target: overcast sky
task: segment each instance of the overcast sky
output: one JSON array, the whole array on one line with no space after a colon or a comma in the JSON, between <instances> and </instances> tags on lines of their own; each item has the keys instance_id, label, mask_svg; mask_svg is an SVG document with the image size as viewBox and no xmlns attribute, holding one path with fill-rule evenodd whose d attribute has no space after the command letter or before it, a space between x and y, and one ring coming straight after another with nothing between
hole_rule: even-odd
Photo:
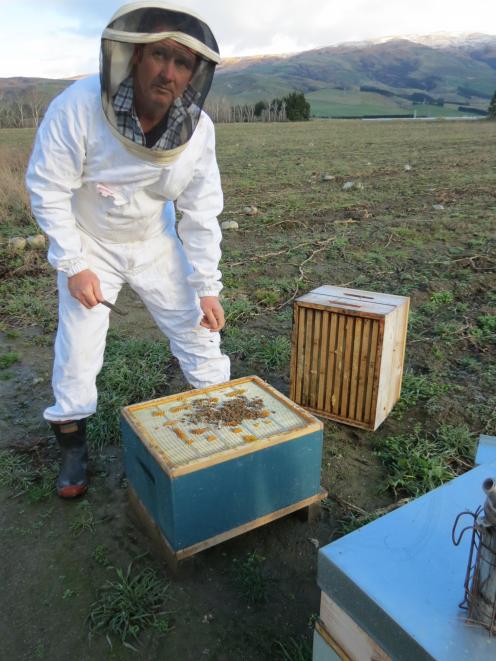
<instances>
[{"instance_id":1,"label":"overcast sky","mask_svg":"<svg viewBox=\"0 0 496 661\"><path fill-rule=\"evenodd\" d=\"M440 32L480 32L496 35L496 0L346 0L342 2L333 0L193 0L172 4L190 8L206 20L218 40L222 56L293 52L345 42L388 36ZM68 77L98 71L99 35L114 11L124 3L117 0L47 0L25 1L0 0L0 76Z\"/></svg>"}]
</instances>

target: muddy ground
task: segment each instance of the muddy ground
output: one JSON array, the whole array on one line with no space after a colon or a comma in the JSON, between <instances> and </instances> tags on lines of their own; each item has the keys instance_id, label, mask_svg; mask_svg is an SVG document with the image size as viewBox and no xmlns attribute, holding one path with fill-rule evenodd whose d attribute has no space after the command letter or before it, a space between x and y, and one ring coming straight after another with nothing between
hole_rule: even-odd
<instances>
[{"instance_id":1,"label":"muddy ground","mask_svg":"<svg viewBox=\"0 0 496 661\"><path fill-rule=\"evenodd\" d=\"M310 644L314 617L318 614L320 593L316 583L317 546L325 546L337 531L334 503L327 502L318 521L307 523L294 514L186 560L176 578L156 557L152 546L130 518L120 448L113 446L91 459L91 488L86 498L95 517L95 528L76 535L70 528L78 514L77 503L61 501L54 496L35 505L3 488L1 499L1 539L3 602L9 608L2 636L5 658L20 659L182 659L253 660L280 658L276 641ZM139 652L127 650L115 641L113 651L103 636L96 636L89 644L86 620L98 590L114 570L104 568L94 557L97 547L105 547L107 556L114 567L126 567L133 558L140 558L135 562L153 566L170 585L166 605L171 611L172 631L163 637L152 635L140 637ZM56 464L57 452L52 434L40 418L43 406L50 398L50 350L32 346L37 329L29 329L13 340L3 337L6 348L22 353L22 364L13 368L14 378L0 383L2 447L38 446L44 465ZM329 478L322 481L330 493L339 492L340 497L371 510L391 502L390 496L376 494L383 473L377 460L360 441L360 434L342 426L326 449L324 460ZM251 603L238 588L235 576L237 563L254 551L263 558L263 579L267 584L267 603ZM121 294L119 304L133 309L131 323L153 337L156 333L153 322L129 289ZM165 395L188 388L178 369ZM288 378L279 378L272 384L288 395ZM234 365L233 377L242 376L247 368Z\"/></svg>"},{"instance_id":2,"label":"muddy ground","mask_svg":"<svg viewBox=\"0 0 496 661\"><path fill-rule=\"evenodd\" d=\"M250 661L310 659L313 622L319 611L319 591L316 581L317 549L416 492L411 485L388 488L392 467L376 450L390 438L406 437L413 447L415 426L428 437L443 425L465 432L474 447L478 433L496 433L494 228L496 219L494 127L482 122L414 126L410 123L315 122L305 125L218 127L219 159L227 201L223 219L239 221L239 230L224 233L225 304L231 319L223 341L232 358L232 378L257 373L285 394L289 394L289 346L292 297L324 283L409 295L412 303L403 401L375 434L326 421L321 483L330 493L316 522L306 522L292 515L203 552L184 563L177 577L154 554L147 538L129 516L119 443L97 444L91 455L91 489L81 503L59 501L45 482L56 472L57 452L52 434L40 416L51 398L50 375L55 312L53 274L34 256L12 257L5 246L9 237L34 233L33 225L16 209L7 206L2 232L6 268L2 270L1 355L6 357L0 371L0 477L0 537L2 604L0 627L3 658L20 660L113 659ZM116 581L116 568L125 572L131 563L131 576L150 568L167 590L163 603L167 632L148 626L128 648L115 635L96 632L89 640L88 620L107 580ZM127 318L111 315L111 326L119 337L163 341L135 294L125 288L118 303L131 311ZM159 394L171 394L188 388L174 360L167 360L167 381ZM7 478L24 466L39 473L33 484ZM466 451L446 461L458 471L471 467ZM257 600L240 579L259 585L265 599ZM341 186L348 180L364 184L344 194ZM426 490L423 474L417 474L418 494ZM242 212L246 204L258 207L254 217ZM12 133L0 139L11 153ZM26 154L31 136L23 136ZM319 250L330 237L336 237L324 250Z\"/></svg>"}]
</instances>

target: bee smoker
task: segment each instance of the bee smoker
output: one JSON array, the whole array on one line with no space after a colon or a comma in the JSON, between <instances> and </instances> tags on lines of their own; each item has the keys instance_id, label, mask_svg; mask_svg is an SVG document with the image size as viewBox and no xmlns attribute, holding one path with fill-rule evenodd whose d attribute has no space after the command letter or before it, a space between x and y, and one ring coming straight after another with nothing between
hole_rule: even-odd
<instances>
[{"instance_id":1,"label":"bee smoker","mask_svg":"<svg viewBox=\"0 0 496 661\"><path fill-rule=\"evenodd\" d=\"M496 634L496 479L488 478L483 483L482 488L487 497L483 507L479 507L475 512L461 512L457 517L454 524L452 534L453 543L458 547L462 538L467 531L471 531L472 535L465 581L465 598L459 606L467 611L467 621L471 623L477 623L488 629L490 635ZM459 521L464 516L472 517L473 523L463 528L455 540L456 531Z\"/></svg>"}]
</instances>

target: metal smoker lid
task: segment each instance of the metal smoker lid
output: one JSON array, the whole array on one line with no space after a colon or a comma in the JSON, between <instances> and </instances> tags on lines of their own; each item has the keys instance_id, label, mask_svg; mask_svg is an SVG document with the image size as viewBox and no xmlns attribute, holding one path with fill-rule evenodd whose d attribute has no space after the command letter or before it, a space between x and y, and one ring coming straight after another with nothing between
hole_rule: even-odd
<instances>
[{"instance_id":1,"label":"metal smoker lid","mask_svg":"<svg viewBox=\"0 0 496 661\"><path fill-rule=\"evenodd\" d=\"M192 391L126 407L122 414L140 438L169 474L177 476L249 453L322 429L322 423L255 375L208 388ZM191 420L190 416L195 414L197 407L206 401L214 407L219 408L226 402L232 401L238 397L244 397L249 402L259 400L260 417L242 420L239 424Z\"/></svg>"}]
</instances>

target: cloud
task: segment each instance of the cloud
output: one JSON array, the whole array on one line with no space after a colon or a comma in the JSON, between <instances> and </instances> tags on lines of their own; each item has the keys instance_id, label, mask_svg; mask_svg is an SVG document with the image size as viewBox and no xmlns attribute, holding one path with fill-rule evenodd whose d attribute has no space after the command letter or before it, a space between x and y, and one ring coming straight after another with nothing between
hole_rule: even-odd
<instances>
[{"instance_id":1,"label":"cloud","mask_svg":"<svg viewBox=\"0 0 496 661\"><path fill-rule=\"evenodd\" d=\"M461 0L350 0L344 3L321 0L305 3L300 0L249 0L191 0L181 3L205 18L217 36L222 56L293 52L350 41L404 34L426 34L439 31L458 32L493 32L496 25L496 2L492 0L477 0L475 12L474 4ZM15 3L0 0L2 19L0 46L0 76L33 76L62 77L98 71L99 40L102 30L115 10L121 6L120 0L43 0L43 11L39 2L21 0Z\"/></svg>"}]
</instances>

